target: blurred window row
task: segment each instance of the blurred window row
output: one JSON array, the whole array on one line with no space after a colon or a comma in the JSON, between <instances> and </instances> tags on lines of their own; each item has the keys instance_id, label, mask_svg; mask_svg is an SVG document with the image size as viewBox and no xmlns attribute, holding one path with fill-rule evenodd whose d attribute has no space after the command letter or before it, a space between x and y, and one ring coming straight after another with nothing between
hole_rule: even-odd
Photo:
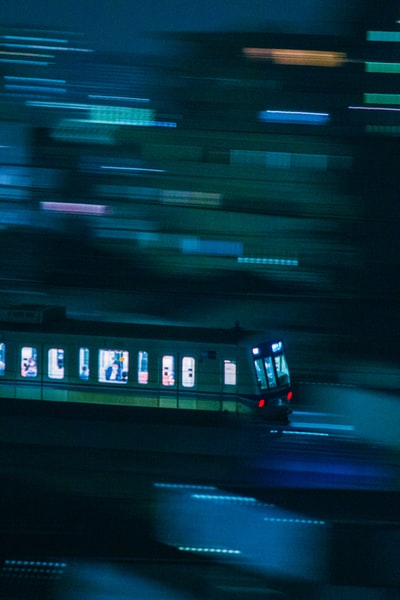
<instances>
[{"instance_id":1,"label":"blurred window row","mask_svg":"<svg viewBox=\"0 0 400 600\"><path fill-rule=\"evenodd\" d=\"M99 382L127 383L129 375L130 355L129 351L114 349L98 349L98 361L97 378ZM65 378L65 348L48 348L47 355L47 378L61 380ZM38 374L38 348L33 346L23 346L20 351L20 375L25 378L36 378ZM161 356L161 382L164 387L170 387L176 384L177 357L172 354L166 354ZM182 386L188 388L194 387L196 382L196 359L192 356L181 356L180 365L180 381ZM136 373L136 382L145 385L149 383L149 355L147 351L141 350L137 352ZM83 381L88 381L91 375L90 366L90 349L86 347L79 347L78 370L79 378ZM236 385L236 362L232 360L224 360L224 385ZM6 371L6 343L0 343L0 376L4 376Z\"/></svg>"}]
</instances>

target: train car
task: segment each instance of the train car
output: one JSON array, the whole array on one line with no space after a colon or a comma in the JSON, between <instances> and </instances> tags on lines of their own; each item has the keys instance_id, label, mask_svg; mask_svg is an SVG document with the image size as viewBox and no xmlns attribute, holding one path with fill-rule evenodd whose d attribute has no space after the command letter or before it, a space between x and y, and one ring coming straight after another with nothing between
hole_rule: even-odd
<instances>
[{"instance_id":1,"label":"train car","mask_svg":"<svg viewBox=\"0 0 400 600\"><path fill-rule=\"evenodd\" d=\"M283 341L265 339L239 328L225 329L85 321L68 317L63 307L49 307L26 306L0 310L0 397L17 401L22 400L121 406L246 415L269 419L288 419L292 396L290 374Z\"/></svg>"}]
</instances>

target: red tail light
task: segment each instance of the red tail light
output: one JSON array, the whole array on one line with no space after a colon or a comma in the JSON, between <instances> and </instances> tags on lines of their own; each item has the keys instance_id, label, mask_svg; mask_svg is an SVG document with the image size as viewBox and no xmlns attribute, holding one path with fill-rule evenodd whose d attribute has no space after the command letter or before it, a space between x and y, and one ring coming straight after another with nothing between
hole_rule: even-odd
<instances>
[{"instance_id":1,"label":"red tail light","mask_svg":"<svg viewBox=\"0 0 400 600\"><path fill-rule=\"evenodd\" d=\"M290 390L287 395L287 399L288 401L292 400L293 394L292 390L291 392Z\"/></svg>"},{"instance_id":2,"label":"red tail light","mask_svg":"<svg viewBox=\"0 0 400 600\"><path fill-rule=\"evenodd\" d=\"M260 408L264 407L265 404L265 400L264 399L260 399L258 403L258 407Z\"/></svg>"}]
</instances>

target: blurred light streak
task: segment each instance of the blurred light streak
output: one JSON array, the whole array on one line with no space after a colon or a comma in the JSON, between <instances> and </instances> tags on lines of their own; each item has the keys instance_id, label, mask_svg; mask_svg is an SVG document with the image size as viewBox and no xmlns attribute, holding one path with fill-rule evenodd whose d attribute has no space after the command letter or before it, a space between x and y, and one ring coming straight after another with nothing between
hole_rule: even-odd
<instances>
[{"instance_id":1,"label":"blurred light streak","mask_svg":"<svg viewBox=\"0 0 400 600\"><path fill-rule=\"evenodd\" d=\"M360 110L377 111L398 112L400 112L400 108L379 107L359 106L348 106L348 109L355 110Z\"/></svg>"},{"instance_id":2,"label":"blurred light streak","mask_svg":"<svg viewBox=\"0 0 400 600\"><path fill-rule=\"evenodd\" d=\"M16 64L20 64L38 66L49 66L49 61L31 60L27 57L36 58L54 58L54 55L33 53L12 52L0 51L0 55L4 56L21 57L20 59L16 58L0 58L0 62L7 63Z\"/></svg>"},{"instance_id":3,"label":"blurred light streak","mask_svg":"<svg viewBox=\"0 0 400 600\"><path fill-rule=\"evenodd\" d=\"M0 54L10 56L25 56L41 58L54 58L54 55L50 54L35 53L21 52L16 52L6 51L0 50Z\"/></svg>"},{"instance_id":4,"label":"blurred light streak","mask_svg":"<svg viewBox=\"0 0 400 600\"><path fill-rule=\"evenodd\" d=\"M302 524L309 525L325 525L326 523L325 521L321 520L308 519L288 518L272 518L266 517L268 518L264 518L264 521L278 523Z\"/></svg>"},{"instance_id":5,"label":"blurred light streak","mask_svg":"<svg viewBox=\"0 0 400 600\"><path fill-rule=\"evenodd\" d=\"M257 501L255 498L242 496L223 495L207 494L192 494L191 498L203 500L207 500L219 502L235 502L256 503Z\"/></svg>"},{"instance_id":6,"label":"blurred light streak","mask_svg":"<svg viewBox=\"0 0 400 600\"><path fill-rule=\"evenodd\" d=\"M328 67L338 67L345 63L347 59L346 53L338 52L310 50L255 48L243 48L243 52L247 58L259 60L268 60L278 64L311 66Z\"/></svg>"},{"instance_id":7,"label":"blurred light streak","mask_svg":"<svg viewBox=\"0 0 400 600\"><path fill-rule=\"evenodd\" d=\"M400 73L400 63L384 62L365 62L365 71L372 73Z\"/></svg>"},{"instance_id":8,"label":"blurred light streak","mask_svg":"<svg viewBox=\"0 0 400 600\"><path fill-rule=\"evenodd\" d=\"M238 550L231 549L225 548L207 547L193 546L180 546L177 548L181 551L199 553L221 554L234 555L239 555L242 553Z\"/></svg>"},{"instance_id":9,"label":"blurred light streak","mask_svg":"<svg viewBox=\"0 0 400 600\"><path fill-rule=\"evenodd\" d=\"M400 134L400 126L379 126L367 125L366 128L367 133L372 133L388 135L399 136Z\"/></svg>"},{"instance_id":10,"label":"blurred light streak","mask_svg":"<svg viewBox=\"0 0 400 600\"><path fill-rule=\"evenodd\" d=\"M308 429L325 429L341 431L354 431L355 427L351 425L347 425L333 424L324 423L296 422L296 427Z\"/></svg>"},{"instance_id":11,"label":"blurred light streak","mask_svg":"<svg viewBox=\"0 0 400 600\"><path fill-rule=\"evenodd\" d=\"M366 37L367 41L388 42L400 42L400 31L374 31L370 30L372 31L367 31Z\"/></svg>"},{"instance_id":12,"label":"blurred light streak","mask_svg":"<svg viewBox=\"0 0 400 600\"><path fill-rule=\"evenodd\" d=\"M236 257L243 253L243 244L240 242L213 240L201 240L195 237L189 237L182 240L182 252L186 254L195 254L216 255L231 256Z\"/></svg>"},{"instance_id":13,"label":"blurred light streak","mask_svg":"<svg viewBox=\"0 0 400 600\"><path fill-rule=\"evenodd\" d=\"M330 437L329 433L316 432L300 431L282 430L281 432L282 434L293 435L307 436L326 437Z\"/></svg>"},{"instance_id":14,"label":"blurred light streak","mask_svg":"<svg viewBox=\"0 0 400 600\"><path fill-rule=\"evenodd\" d=\"M305 581L317 580L323 581L327 574L327 568L329 533L326 522L315 517L258 501L236 501L237 497L233 494L223 494L218 490L214 490L215 502L211 502L214 491L206 495L205 502L200 502L190 491L170 489L172 490L160 490L156 502L158 508L154 531L157 537L161 542L185 552L212 554L218 560L228 564L239 564L266 574Z\"/></svg>"},{"instance_id":15,"label":"blurred light streak","mask_svg":"<svg viewBox=\"0 0 400 600\"><path fill-rule=\"evenodd\" d=\"M239 256L237 260L239 263L248 264L260 264L264 265L285 266L293 266L298 267L299 263L298 259L271 258L265 257L247 257Z\"/></svg>"},{"instance_id":16,"label":"blurred light streak","mask_svg":"<svg viewBox=\"0 0 400 600\"><path fill-rule=\"evenodd\" d=\"M314 154L310 153L265 151L234 149L230 151L230 164L240 166L254 166L277 169L292 169L339 170L350 169L352 164L352 157L343 155Z\"/></svg>"},{"instance_id":17,"label":"blurred light streak","mask_svg":"<svg viewBox=\"0 0 400 600\"><path fill-rule=\"evenodd\" d=\"M165 173L166 171L162 169L155 169L140 167L132 167L105 165L101 165L99 169L124 172L146 172L161 173Z\"/></svg>"},{"instance_id":18,"label":"blurred light streak","mask_svg":"<svg viewBox=\"0 0 400 600\"><path fill-rule=\"evenodd\" d=\"M150 102L150 99L144 98L129 97L119 96L109 96L105 95L89 94L88 97L92 99L108 100L115 101L137 102L143 102L145 103Z\"/></svg>"},{"instance_id":19,"label":"blurred light streak","mask_svg":"<svg viewBox=\"0 0 400 600\"><path fill-rule=\"evenodd\" d=\"M65 213L78 214L92 215L99 216L110 214L110 207L105 205L91 204L80 203L62 202L58 202L44 201L40 203L40 208L45 211Z\"/></svg>"},{"instance_id":20,"label":"blurred light streak","mask_svg":"<svg viewBox=\"0 0 400 600\"><path fill-rule=\"evenodd\" d=\"M157 188L146 188L134 186L118 185L105 184L96 186L96 193L104 197L120 197L136 199L140 201L159 201L161 190Z\"/></svg>"},{"instance_id":21,"label":"blurred light streak","mask_svg":"<svg viewBox=\"0 0 400 600\"><path fill-rule=\"evenodd\" d=\"M67 44L69 40L63 39L47 38L43 38L26 36L8 35L4 35L3 38L5 39L14 40L25 41L46 42L52 43Z\"/></svg>"},{"instance_id":22,"label":"blurred light streak","mask_svg":"<svg viewBox=\"0 0 400 600\"><path fill-rule=\"evenodd\" d=\"M211 486L191 484L178 483L160 482L153 482L153 487L158 488L170 489L179 490L190 490L194 489L203 490L208 490L217 491L217 488L215 486Z\"/></svg>"},{"instance_id":23,"label":"blurred light streak","mask_svg":"<svg viewBox=\"0 0 400 600\"><path fill-rule=\"evenodd\" d=\"M115 141L115 135L117 128L116 124L110 125L101 125L100 127L91 121L82 119L69 119L61 119L54 129L52 136L56 139L64 141L76 141L100 144L114 145Z\"/></svg>"},{"instance_id":24,"label":"blurred light streak","mask_svg":"<svg viewBox=\"0 0 400 600\"><path fill-rule=\"evenodd\" d=\"M326 124L330 119L330 115L327 113L323 113L299 111L268 110L267 110L258 112L261 121L267 122L303 124L320 125Z\"/></svg>"},{"instance_id":25,"label":"blurred light streak","mask_svg":"<svg viewBox=\"0 0 400 600\"><path fill-rule=\"evenodd\" d=\"M34 107L53 108L65 109L82 110L89 110L91 106L86 104L68 103L62 102L42 101L27 101L25 105Z\"/></svg>"},{"instance_id":26,"label":"blurred light streak","mask_svg":"<svg viewBox=\"0 0 400 600\"><path fill-rule=\"evenodd\" d=\"M43 50L57 51L80 52L89 53L94 51L90 49L71 47L57 46L53 46L34 44L28 44L6 43L2 43L1 45L8 48L24 49Z\"/></svg>"},{"instance_id":27,"label":"blurred light streak","mask_svg":"<svg viewBox=\"0 0 400 600\"><path fill-rule=\"evenodd\" d=\"M115 124L114 123L130 125L137 125L141 124L146 125L153 124L155 120L154 110L145 108L137 108L108 105L90 105L90 120L97 123Z\"/></svg>"},{"instance_id":28,"label":"blurred light streak","mask_svg":"<svg viewBox=\"0 0 400 600\"><path fill-rule=\"evenodd\" d=\"M384 93L364 93L364 102L368 104L380 104L378 103L387 104L400 104L400 94Z\"/></svg>"},{"instance_id":29,"label":"blurred light streak","mask_svg":"<svg viewBox=\"0 0 400 600\"><path fill-rule=\"evenodd\" d=\"M222 194L218 193L212 193L196 191L168 190L161 190L161 194L160 201L168 204L189 205L213 207L217 207L221 206Z\"/></svg>"},{"instance_id":30,"label":"blurred light streak","mask_svg":"<svg viewBox=\"0 0 400 600\"><path fill-rule=\"evenodd\" d=\"M5 76L5 80L16 81L36 82L47 83L51 83L55 85L66 85L66 80L46 78L33 77L25 76Z\"/></svg>"}]
</instances>

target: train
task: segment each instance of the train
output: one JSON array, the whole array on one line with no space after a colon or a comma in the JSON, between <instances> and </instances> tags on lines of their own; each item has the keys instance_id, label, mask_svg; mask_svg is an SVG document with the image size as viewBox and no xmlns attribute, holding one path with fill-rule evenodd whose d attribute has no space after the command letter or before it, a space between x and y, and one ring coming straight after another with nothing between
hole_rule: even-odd
<instances>
[{"instance_id":1,"label":"train","mask_svg":"<svg viewBox=\"0 0 400 600\"><path fill-rule=\"evenodd\" d=\"M164 410L187 411L210 415L218 413L286 421L290 415L293 393L289 367L283 339L273 339L244 330L237 324L229 329L173 325L99 321L71 317L63 306L25 305L0 309L0 398L18 402L18 400L108 406Z\"/></svg>"}]
</instances>

